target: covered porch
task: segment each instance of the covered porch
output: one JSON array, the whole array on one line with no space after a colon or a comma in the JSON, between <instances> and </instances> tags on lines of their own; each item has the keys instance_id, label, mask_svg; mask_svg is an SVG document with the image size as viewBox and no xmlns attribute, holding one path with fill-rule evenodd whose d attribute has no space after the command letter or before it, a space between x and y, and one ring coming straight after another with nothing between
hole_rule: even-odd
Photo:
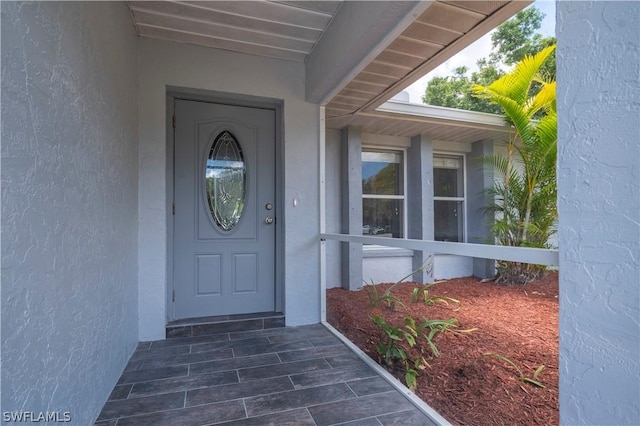
<instances>
[{"instance_id":1,"label":"covered porch","mask_svg":"<svg viewBox=\"0 0 640 426\"><path fill-rule=\"evenodd\" d=\"M274 423L296 416L322 424L404 424L381 400L389 399L410 416L427 414L369 369L323 326L326 279L326 239L348 244L377 244L377 237L357 235L363 230L338 231L326 228L325 142L328 124L353 126L398 92L531 2L515 1L328 2L2 2L2 411L17 416L50 413L70 416L71 424L174 423L175 415L198 424L259 421L260 416L274 416ZM638 150L638 38L629 28L638 28L640 9L636 3L586 2L558 3L558 65L560 249L555 258L561 266L561 422L568 424L638 424L638 341L638 199ZM177 93L194 103L215 99L214 103L274 111L275 156L272 162L274 199L253 203L275 213L267 219L252 209L255 227L272 225L275 244L234 264L236 274L264 253L270 256L274 286L269 308L284 313L287 328L195 335L166 339L166 325L182 318L175 314L175 291L184 277L174 275L174 214L185 207L176 202L174 179L175 151L171 95ZM425 252L467 251L468 257L503 256L503 251L416 238L393 242L401 249ZM205 275L219 267L217 253L193 253L205 260L188 264ZM281 380L282 390L260 394L241 393L261 380ZM329 384L317 378L352 369L362 372ZM382 410L365 416L349 404L371 403ZM256 356L265 358L257 365L242 364ZM193 159L194 170L206 163Z\"/></svg>"}]
</instances>

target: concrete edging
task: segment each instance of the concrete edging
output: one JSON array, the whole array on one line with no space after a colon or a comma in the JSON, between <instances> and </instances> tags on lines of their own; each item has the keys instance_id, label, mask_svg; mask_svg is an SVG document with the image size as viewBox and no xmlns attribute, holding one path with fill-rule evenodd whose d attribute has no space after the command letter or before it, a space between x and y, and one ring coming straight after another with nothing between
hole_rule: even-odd
<instances>
[{"instance_id":1,"label":"concrete edging","mask_svg":"<svg viewBox=\"0 0 640 426\"><path fill-rule=\"evenodd\" d=\"M327 322L323 320L322 325L345 344L349 349L365 362L368 366L372 368L408 400L417 408L437 424L441 426L451 426L451 424L435 410L423 401L414 393L410 390L353 343Z\"/></svg>"}]
</instances>

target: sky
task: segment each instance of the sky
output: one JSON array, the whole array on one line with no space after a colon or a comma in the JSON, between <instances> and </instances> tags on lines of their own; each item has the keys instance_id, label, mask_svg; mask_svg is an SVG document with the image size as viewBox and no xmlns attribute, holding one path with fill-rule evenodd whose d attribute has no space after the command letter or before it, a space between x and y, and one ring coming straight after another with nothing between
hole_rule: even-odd
<instances>
[{"instance_id":1,"label":"sky","mask_svg":"<svg viewBox=\"0 0 640 426\"><path fill-rule=\"evenodd\" d=\"M477 70L476 61L480 58L488 56L491 50L491 32L490 32L426 75L404 90L409 93L409 101L413 103L422 103L421 98L425 91L428 81L437 76L443 77L453 75L453 71L458 67L464 65L472 72ZM555 0L536 0L530 7L534 6L545 14L541 27L539 31L543 36L548 36L555 35Z\"/></svg>"}]
</instances>

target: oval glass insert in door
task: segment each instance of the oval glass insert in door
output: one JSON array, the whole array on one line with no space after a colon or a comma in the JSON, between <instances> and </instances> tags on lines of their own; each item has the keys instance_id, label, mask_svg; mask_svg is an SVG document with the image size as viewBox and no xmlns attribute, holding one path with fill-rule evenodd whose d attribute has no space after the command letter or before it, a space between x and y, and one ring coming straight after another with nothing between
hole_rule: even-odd
<instances>
[{"instance_id":1,"label":"oval glass insert in door","mask_svg":"<svg viewBox=\"0 0 640 426\"><path fill-rule=\"evenodd\" d=\"M245 206L246 188L246 166L241 147L234 135L226 130L220 133L213 142L206 161L205 174L205 189L207 200L211 215L218 227L225 231L231 231L240 221Z\"/></svg>"}]
</instances>

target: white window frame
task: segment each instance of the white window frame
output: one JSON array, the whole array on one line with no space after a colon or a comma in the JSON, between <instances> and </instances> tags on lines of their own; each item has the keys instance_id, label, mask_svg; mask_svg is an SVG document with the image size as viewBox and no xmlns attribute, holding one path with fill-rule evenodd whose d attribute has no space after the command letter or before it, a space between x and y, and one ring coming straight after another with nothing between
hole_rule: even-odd
<instances>
[{"instance_id":1,"label":"white window frame","mask_svg":"<svg viewBox=\"0 0 640 426\"><path fill-rule=\"evenodd\" d=\"M407 148L395 146L377 145L362 145L361 152L369 151L380 152L393 152L402 154L402 166L403 172L402 176L403 182L403 195L374 195L362 193L362 200L367 199L397 199L402 200L402 208L403 212L402 219L402 238L393 238L396 239L406 239L408 230L407 217ZM363 253L364 257L379 256L384 252L388 253L392 256L406 255L406 252L412 254L410 250L380 245L365 245L363 247Z\"/></svg>"},{"instance_id":2,"label":"white window frame","mask_svg":"<svg viewBox=\"0 0 640 426\"><path fill-rule=\"evenodd\" d=\"M466 153L434 150L433 154L433 158L440 156L462 157L462 169L463 191L463 197L448 197L434 196L432 201L462 201L463 205L463 225L462 229L463 233L463 240L460 242L466 243L468 234L467 229L468 225L467 210L467 158ZM435 224L435 211L434 213L434 226Z\"/></svg>"}]
</instances>

